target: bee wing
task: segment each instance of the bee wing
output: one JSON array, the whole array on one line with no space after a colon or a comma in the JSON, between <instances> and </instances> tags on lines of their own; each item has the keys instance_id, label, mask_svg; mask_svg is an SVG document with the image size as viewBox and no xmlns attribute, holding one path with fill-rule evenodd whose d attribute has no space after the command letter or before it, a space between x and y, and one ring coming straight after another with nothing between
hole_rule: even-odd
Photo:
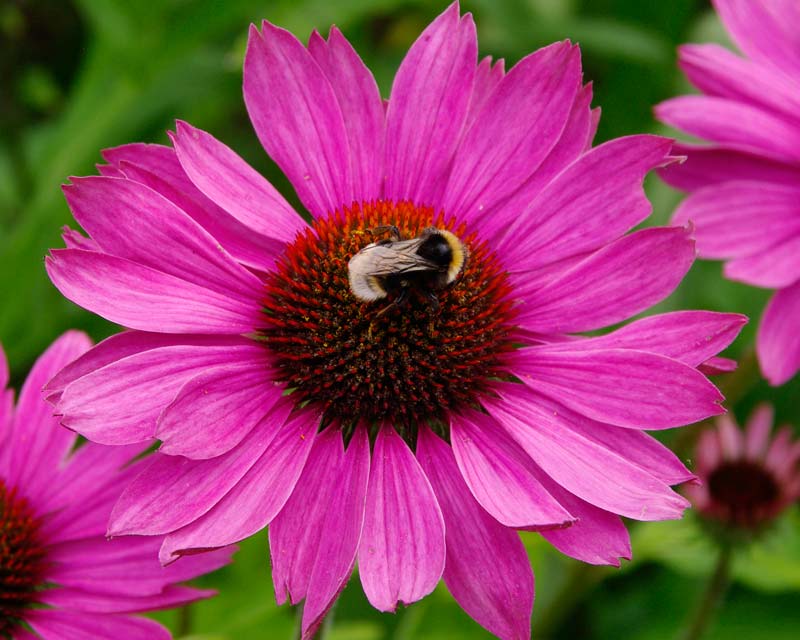
<instances>
[{"instance_id":1,"label":"bee wing","mask_svg":"<svg viewBox=\"0 0 800 640\"><path fill-rule=\"evenodd\" d=\"M373 276L380 277L423 270L436 269L438 266L415 253L421 243L421 238L382 244L368 245L351 259L351 263L357 261L362 272Z\"/></svg>"}]
</instances>

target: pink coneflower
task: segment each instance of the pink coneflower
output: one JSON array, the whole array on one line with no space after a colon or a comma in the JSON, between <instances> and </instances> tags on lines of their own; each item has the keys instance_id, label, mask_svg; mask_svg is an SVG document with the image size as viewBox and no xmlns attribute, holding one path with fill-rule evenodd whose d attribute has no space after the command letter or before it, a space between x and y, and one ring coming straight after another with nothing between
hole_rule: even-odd
<instances>
[{"instance_id":1,"label":"pink coneflower","mask_svg":"<svg viewBox=\"0 0 800 640\"><path fill-rule=\"evenodd\" d=\"M312 35L308 46L268 22L251 29L244 69L244 99L260 141L291 181L313 220L308 225L270 184L212 135L179 122L172 146L131 145L105 151L104 177L77 178L64 192L88 238L68 230L67 249L53 251L46 264L52 280L68 298L129 330L104 341L49 384L64 423L93 441L124 445L157 437L162 448L119 500L111 517L110 534L167 534L160 556L165 563L190 550L230 544L268 526L277 601L304 602L303 633L311 635L357 565L366 596L375 607L386 612L426 596L442 577L454 597L474 619L501 638L529 637L534 578L516 529L539 531L561 551L586 562L616 564L631 551L620 515L649 521L679 517L688 503L669 487L693 477L673 454L642 431L675 427L721 413L721 394L697 368L727 369L732 363L714 356L738 334L743 316L685 311L646 318L605 335L585 339L578 334L625 321L670 294L695 259L689 228L653 228L627 234L651 212L640 185L647 171L670 162L671 141L650 135L618 139L590 149L598 114L590 108L591 88L582 82L579 50L565 41L528 55L508 72L488 58L478 63L474 21L453 4L422 33L399 68L386 108L371 74L339 31ZM450 285L432 289L396 272L376 281L388 294L374 303L356 299L348 282L350 259L367 244L419 237L429 227L451 232L469 254Z\"/></svg>"},{"instance_id":2,"label":"pink coneflower","mask_svg":"<svg viewBox=\"0 0 800 640\"><path fill-rule=\"evenodd\" d=\"M800 368L800 171L800 4L792 0L713 0L721 19L745 57L739 56L718 45L686 45L680 49L680 64L689 79L705 95L676 97L655 107L658 119L698 137L713 141L713 146L679 145L674 152L688 156L686 163L661 170L662 177L673 186L692 193L675 212L674 223L685 224L689 219L696 224L697 249L702 257L726 260L724 272L728 278L777 291L767 306L758 329L757 352L763 374L774 386L787 382Z\"/></svg>"},{"instance_id":3,"label":"pink coneflower","mask_svg":"<svg viewBox=\"0 0 800 640\"><path fill-rule=\"evenodd\" d=\"M773 412L772 406L762 405L753 412L743 433L730 415L719 418L717 428L703 433L697 447L695 471L702 484L686 486L686 493L702 518L736 535L740 533L757 534L777 517L800 496L800 442L793 440L791 427L785 426L772 438Z\"/></svg>"},{"instance_id":4,"label":"pink coneflower","mask_svg":"<svg viewBox=\"0 0 800 640\"><path fill-rule=\"evenodd\" d=\"M149 640L170 637L169 631L154 621L131 614L179 606L214 594L210 592L177 584L220 567L229 561L230 549L222 549L206 555L189 557L164 569L156 558L160 541L155 538L123 538L110 541L104 536L110 511L124 489L148 463L144 459L131 463L131 459L142 451L142 445L111 447L88 443L75 447L77 435L59 425L41 394L41 387L59 370L90 347L89 339L82 333L68 331L37 360L22 389L15 408L12 390L7 390L8 372L4 353L0 347L0 637L11 637L16 640L80 638Z\"/></svg>"}]
</instances>

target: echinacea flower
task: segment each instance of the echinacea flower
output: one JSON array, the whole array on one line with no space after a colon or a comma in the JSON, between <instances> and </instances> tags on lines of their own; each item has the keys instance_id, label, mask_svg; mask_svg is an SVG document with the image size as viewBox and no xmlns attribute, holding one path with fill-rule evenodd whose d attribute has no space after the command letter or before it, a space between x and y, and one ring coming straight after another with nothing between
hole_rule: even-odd
<instances>
[{"instance_id":1,"label":"echinacea flower","mask_svg":"<svg viewBox=\"0 0 800 640\"><path fill-rule=\"evenodd\" d=\"M775 386L787 382L800 368L800 159L800 4L793 0L713 0L720 17L744 57L715 44L687 45L680 48L680 64L690 81L704 94L672 98L656 107L656 115L662 121L714 144L676 146L675 152L689 157L685 163L664 168L660 174L670 184L691 194L675 212L674 223L683 224L690 219L696 226L697 247L701 257L725 260L724 273L729 279L776 291L765 310L758 331L756 349L763 375Z\"/></svg>"},{"instance_id":2,"label":"echinacea flower","mask_svg":"<svg viewBox=\"0 0 800 640\"><path fill-rule=\"evenodd\" d=\"M146 466L146 459L130 462L144 448L140 444L115 448L87 442L76 447L77 434L61 427L41 393L42 386L59 370L90 347L89 339L80 332L68 332L51 345L33 366L14 407L13 391L7 389L8 369L4 353L0 347L0 637L18 640L79 638L149 640L171 637L168 631L155 621L130 614L185 605L214 593L178 584L227 564L231 549L223 549L201 556L188 557L164 569L156 559L160 540L151 537L108 540L105 535L109 513L127 484Z\"/></svg>"},{"instance_id":3,"label":"echinacea flower","mask_svg":"<svg viewBox=\"0 0 800 640\"><path fill-rule=\"evenodd\" d=\"M506 73L502 62L478 61L475 24L453 4L421 34L401 64L385 106L370 72L337 28L325 39L314 32L307 46L270 22L251 29L244 66L244 99L261 144L289 178L313 221L309 225L264 178L212 135L179 121L170 147L136 144L107 150L101 177L74 178L64 191L76 219L90 237L67 230L67 249L53 251L46 264L53 282L69 299L129 329L104 341L48 384L64 424L97 442L122 445L157 437L162 448L122 495L111 517L109 534L166 535L160 558L166 563L189 551L233 543L268 525L276 600L303 602L303 635L311 636L357 564L367 599L383 612L421 599L443 578L452 595L474 619L501 638L529 637L534 577L517 529L538 531L562 552L589 563L617 564L631 552L622 516L644 520L678 518L688 503L669 487L693 477L671 452L642 431L685 425L721 413L721 395L698 368L728 369L732 363L715 355L735 338L745 318L729 314L680 312L645 318L600 337L579 335L621 322L669 295L693 263L694 245L688 228L653 228L626 233L651 213L640 183L651 168L671 162L669 139L637 135L590 148L599 113L591 109L591 85L583 85L578 47L564 41L527 56ZM348 286L348 264L390 224L405 238L415 238L431 226L454 233L470 254L453 284L433 291L410 286L401 305L396 290L377 302L359 301Z\"/></svg>"},{"instance_id":4,"label":"echinacea flower","mask_svg":"<svg viewBox=\"0 0 800 640\"><path fill-rule=\"evenodd\" d=\"M695 471L701 483L686 486L686 493L701 518L714 524L717 530L723 534L738 537L743 533L749 536L759 533L800 497L800 441L793 439L791 427L785 425L775 435L771 434L774 418L773 408L768 405L760 405L751 415L743 432L729 415L719 417L716 429L704 431L697 446Z\"/></svg>"}]
</instances>

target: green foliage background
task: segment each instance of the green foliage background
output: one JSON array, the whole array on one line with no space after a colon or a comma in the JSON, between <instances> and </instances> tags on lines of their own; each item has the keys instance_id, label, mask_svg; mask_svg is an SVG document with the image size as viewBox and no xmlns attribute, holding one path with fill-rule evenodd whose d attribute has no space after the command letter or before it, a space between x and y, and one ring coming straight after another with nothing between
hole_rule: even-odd
<instances>
[{"instance_id":1,"label":"green foliage background","mask_svg":"<svg viewBox=\"0 0 800 640\"><path fill-rule=\"evenodd\" d=\"M10 359L17 388L36 355L63 330L78 326L99 340L117 329L60 298L44 273L43 258L49 247L60 246L59 229L72 220L58 187L71 175L92 174L100 149L131 141L168 142L165 132L179 117L207 130L234 148L295 202L289 185L258 145L241 100L241 68L248 23L266 18L305 38L313 28L324 32L334 22L345 32L375 74L385 97L404 51L424 27L446 4L407 0L163 0L144 2L120 0L1 0L0 5L0 337ZM595 102L604 109L597 141L644 131L665 132L652 120L651 105L688 88L675 67L675 46L686 41L725 41L725 35L707 3L699 0L465 0L462 6L476 15L481 53L505 58L510 65L527 53L554 40L569 38L582 44L585 78L594 80ZM525 539L538 580L533 635L539 638L666 638L678 635L701 592L715 554L688 517L684 522L632 525L634 560L619 570L584 566L562 557L531 533ZM800 625L800 541L796 516L781 521L775 532L736 562L734 586L708 638L795 638ZM265 533L261 533L242 545L235 564L200 582L220 590L220 596L182 611L157 615L178 635L197 639L290 638L295 630L295 612L274 606ZM754 319L729 354L741 360L740 371L720 381L734 413L742 420L757 401L775 402L779 420L800 425L800 378L776 390L761 382L752 354L755 326L769 293L722 280L718 263L697 263L679 290L658 309L695 308L745 312ZM459 609L442 586L430 597L392 617L370 609L356 577L344 593L326 637L338 640L480 638L489 636ZM665 223L680 196L650 177L647 186L655 207L648 225ZM687 460L699 427L663 436Z\"/></svg>"}]
</instances>

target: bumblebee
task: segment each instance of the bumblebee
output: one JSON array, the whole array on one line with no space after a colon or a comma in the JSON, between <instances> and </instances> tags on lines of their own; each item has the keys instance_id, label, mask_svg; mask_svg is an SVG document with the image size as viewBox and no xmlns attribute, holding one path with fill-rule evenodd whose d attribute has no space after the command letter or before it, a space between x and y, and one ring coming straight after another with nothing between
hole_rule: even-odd
<instances>
[{"instance_id":1,"label":"bumblebee","mask_svg":"<svg viewBox=\"0 0 800 640\"><path fill-rule=\"evenodd\" d=\"M350 289L355 297L364 302L371 302L386 298L393 293L398 293L393 302L378 314L381 315L393 306L400 306L405 302L410 291L415 290L427 297L436 310L439 305L436 293L454 282L464 267L468 256L467 247L450 231L433 227L426 228L419 237L402 240L398 227L388 226L371 230L373 234L390 231L389 238L367 245L351 258L348 265Z\"/></svg>"}]
</instances>

